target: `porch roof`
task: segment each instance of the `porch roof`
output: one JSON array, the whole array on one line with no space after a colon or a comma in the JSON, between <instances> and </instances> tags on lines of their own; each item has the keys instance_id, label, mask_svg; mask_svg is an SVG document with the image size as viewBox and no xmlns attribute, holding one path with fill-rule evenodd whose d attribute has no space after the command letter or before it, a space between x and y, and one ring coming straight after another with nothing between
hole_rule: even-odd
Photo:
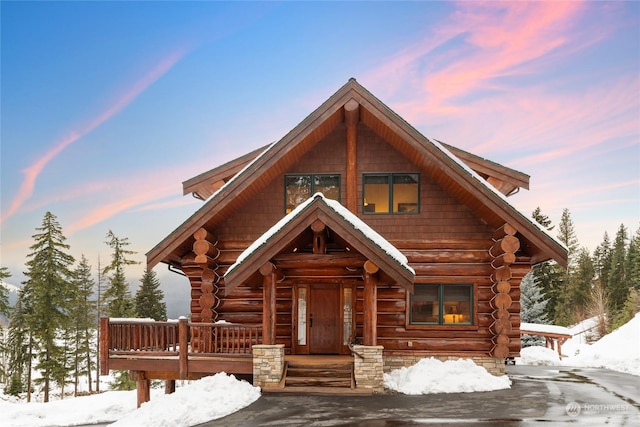
<instances>
[{"instance_id":1,"label":"porch roof","mask_svg":"<svg viewBox=\"0 0 640 427\"><path fill-rule=\"evenodd\" d=\"M316 193L273 226L243 252L225 274L225 294L230 293L236 287L260 269L262 265L280 253L303 232L316 221L319 220L330 228L354 249L376 264L385 274L407 289L412 292L415 272L409 265L406 257L396 248L377 232L348 210L337 201L325 198L323 194Z\"/></svg>"}]
</instances>

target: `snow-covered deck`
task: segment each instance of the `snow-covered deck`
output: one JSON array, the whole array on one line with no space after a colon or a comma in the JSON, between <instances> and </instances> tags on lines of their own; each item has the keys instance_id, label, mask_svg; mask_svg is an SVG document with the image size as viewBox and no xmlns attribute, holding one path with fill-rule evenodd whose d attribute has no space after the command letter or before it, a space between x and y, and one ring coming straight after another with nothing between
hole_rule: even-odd
<instances>
[{"instance_id":1,"label":"snow-covered deck","mask_svg":"<svg viewBox=\"0 0 640 427\"><path fill-rule=\"evenodd\" d=\"M561 347L566 341L572 337L570 330L565 327L553 325L548 325L528 323L523 322L520 326L520 333L522 334L540 336L545 338L545 344L547 348L553 349L557 349L559 357L562 357L561 351Z\"/></svg>"}]
</instances>

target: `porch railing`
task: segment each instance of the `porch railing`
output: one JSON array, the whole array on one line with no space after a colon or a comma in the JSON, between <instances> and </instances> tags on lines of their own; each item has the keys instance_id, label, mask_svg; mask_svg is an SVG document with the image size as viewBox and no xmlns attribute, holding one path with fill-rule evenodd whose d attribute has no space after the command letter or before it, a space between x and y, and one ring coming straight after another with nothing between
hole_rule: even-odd
<instances>
[{"instance_id":1,"label":"porch railing","mask_svg":"<svg viewBox=\"0 0 640 427\"><path fill-rule=\"evenodd\" d=\"M252 346L261 343L261 325L252 325L221 323L192 323L185 319L181 319L176 322L157 322L150 320L101 318L100 325L100 348L101 370L105 376L109 369L109 358L121 356L129 358L163 358L175 356L179 359L181 375L186 372L189 356L201 356L250 355L252 351Z\"/></svg>"}]
</instances>

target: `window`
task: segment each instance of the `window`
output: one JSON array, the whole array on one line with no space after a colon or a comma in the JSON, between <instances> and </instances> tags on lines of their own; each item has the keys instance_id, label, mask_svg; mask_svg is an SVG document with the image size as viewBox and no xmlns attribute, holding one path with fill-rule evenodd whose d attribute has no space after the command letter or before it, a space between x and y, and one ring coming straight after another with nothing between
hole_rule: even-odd
<instances>
[{"instance_id":1,"label":"window","mask_svg":"<svg viewBox=\"0 0 640 427\"><path fill-rule=\"evenodd\" d=\"M326 197L330 199L339 200L340 196L340 175L305 175L285 175L285 212L288 213L290 212L317 192L321 192Z\"/></svg>"},{"instance_id":2,"label":"window","mask_svg":"<svg viewBox=\"0 0 640 427\"><path fill-rule=\"evenodd\" d=\"M414 293L410 297L410 303L409 324L414 325L446 325L450 326L461 325L473 325L473 285L465 284L414 284Z\"/></svg>"},{"instance_id":3,"label":"window","mask_svg":"<svg viewBox=\"0 0 640 427\"><path fill-rule=\"evenodd\" d=\"M404 173L402 174L367 174L363 176L363 213L419 213L419 174L413 173Z\"/></svg>"}]
</instances>

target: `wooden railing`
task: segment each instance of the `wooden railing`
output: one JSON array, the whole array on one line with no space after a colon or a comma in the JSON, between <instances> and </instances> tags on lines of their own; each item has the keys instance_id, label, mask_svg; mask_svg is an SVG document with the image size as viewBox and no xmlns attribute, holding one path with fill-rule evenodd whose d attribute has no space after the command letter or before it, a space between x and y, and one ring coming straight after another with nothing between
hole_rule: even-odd
<instances>
[{"instance_id":1,"label":"wooden railing","mask_svg":"<svg viewBox=\"0 0 640 427\"><path fill-rule=\"evenodd\" d=\"M108 328L108 351L126 352L130 351L160 353L164 352L178 354L178 322L144 322L132 320L122 321L109 321Z\"/></svg>"},{"instance_id":2,"label":"wooden railing","mask_svg":"<svg viewBox=\"0 0 640 427\"><path fill-rule=\"evenodd\" d=\"M260 331L261 327L257 325L249 325L218 323L190 323L191 349L191 353L215 353L238 354L250 354L252 351L252 346L260 343Z\"/></svg>"},{"instance_id":3,"label":"wooden railing","mask_svg":"<svg viewBox=\"0 0 640 427\"><path fill-rule=\"evenodd\" d=\"M180 366L181 378L186 375L189 356L201 356L250 355L252 351L252 346L261 343L261 325L248 325L224 323L190 323L185 319L181 319L177 322L160 322L131 319L122 319L112 320L108 318L101 318L100 325L100 359L101 371L105 376L109 372L109 357L124 357L133 359L142 357L151 358L165 358L169 356L177 356Z\"/></svg>"}]
</instances>

